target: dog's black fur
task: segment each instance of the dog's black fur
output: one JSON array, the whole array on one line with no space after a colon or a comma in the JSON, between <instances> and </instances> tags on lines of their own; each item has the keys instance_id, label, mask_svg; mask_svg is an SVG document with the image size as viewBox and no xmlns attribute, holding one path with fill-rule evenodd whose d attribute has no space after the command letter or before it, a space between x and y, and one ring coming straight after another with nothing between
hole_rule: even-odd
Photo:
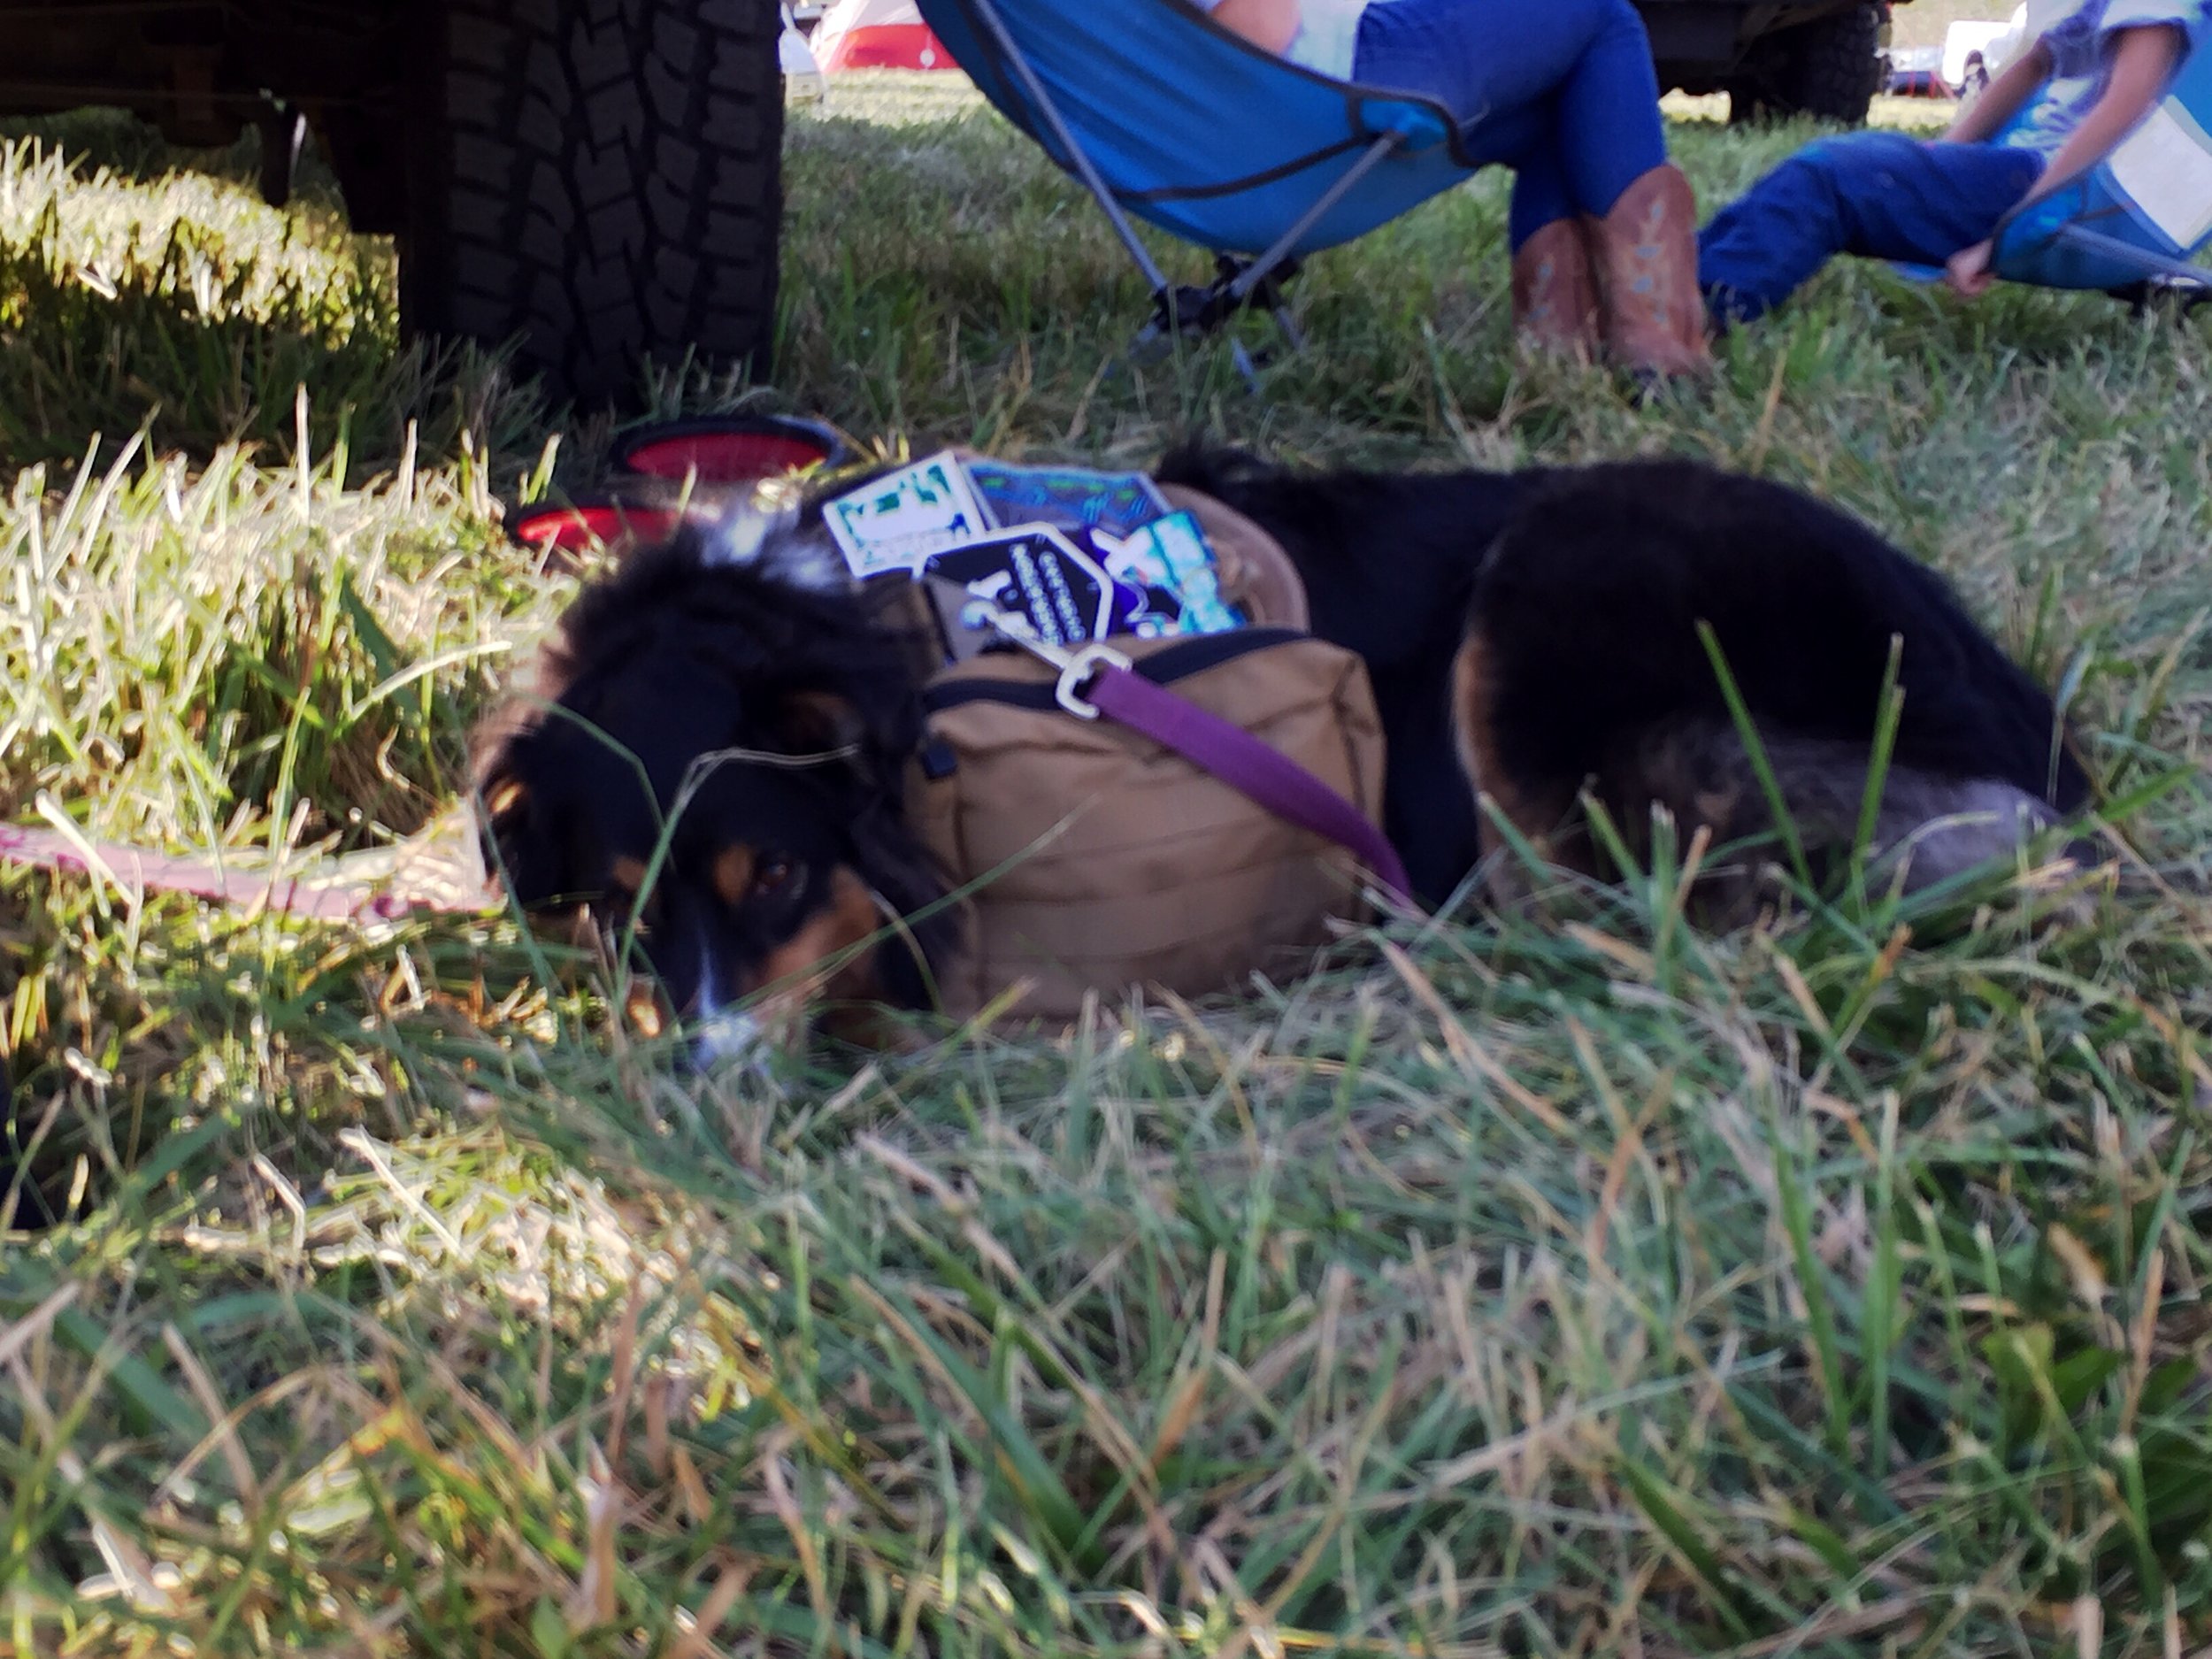
<instances>
[{"instance_id":1,"label":"dog's black fur","mask_svg":"<svg viewBox=\"0 0 2212 1659\"><path fill-rule=\"evenodd\" d=\"M1486 845L1476 790L1521 833L1566 864L1601 872L1576 812L1586 787L1632 836L1658 806L1727 841L1772 826L1698 628L1709 624L1809 847L1832 856L1852 844L1893 636L1902 637L1903 710L1875 841L1924 882L1992 856L2087 804L2091 789L2050 698L1971 622L1944 582L1855 520L1791 489L1676 461L1509 474L1292 474L1235 453L1190 449L1168 457L1158 476L1216 495L1279 539L1307 582L1316 631L1366 660L1388 738L1387 824L1423 898L1440 902L1463 883ZM696 532L639 555L577 602L547 658L540 699L495 726L480 766L491 842L524 902L580 902L617 918L644 887L643 946L676 1009L710 1013L879 932L884 910L911 918L941 895L902 814L903 772L921 738L920 666L866 595L816 589L793 577L821 555L818 518L802 518L748 567L713 564ZM914 1006L954 934L941 918L922 922L836 971L826 993ZM680 814L679 798L702 755L742 750L708 772ZM651 869L663 818L676 821L662 864ZM834 755L796 767L774 757Z\"/></svg>"},{"instance_id":2,"label":"dog's black fur","mask_svg":"<svg viewBox=\"0 0 2212 1659\"><path fill-rule=\"evenodd\" d=\"M1813 834L1849 837L1893 635L1904 641L1898 683L1906 692L1887 794L1896 815L1932 818L1971 804L1955 786L1996 782L2069 816L2086 805L2091 789L2048 695L1971 621L1944 581L1854 518L1795 490L1689 462L1655 461L1509 473L1294 475L1233 453L1184 450L1166 459L1158 476L1206 492L1242 512L1284 543L1310 588L1315 630L1368 660L1391 747L1387 824L1422 894L1439 898L1461 880L1481 844L1473 798L1455 780L1455 750L1518 828L1557 854L1575 851L1555 834L1586 781L1632 833L1656 803L1732 840L1763 817L1698 623L1709 624L1773 761ZM1974 854L1962 845L1929 878Z\"/></svg>"},{"instance_id":3,"label":"dog's black fur","mask_svg":"<svg viewBox=\"0 0 2212 1659\"><path fill-rule=\"evenodd\" d=\"M772 557L754 565L716 563L705 534L689 526L581 594L541 660L537 687L488 728L477 768L492 848L525 905L587 904L611 933L634 928L672 1005L682 1012L717 1011L854 946L884 925L878 903L910 917L941 895L902 812L903 769L923 734L910 649L859 596L814 590ZM841 978L840 991L911 1007L925 1000L922 966L911 951L879 953ZM923 958L946 947L948 921L918 920L908 930Z\"/></svg>"}]
</instances>

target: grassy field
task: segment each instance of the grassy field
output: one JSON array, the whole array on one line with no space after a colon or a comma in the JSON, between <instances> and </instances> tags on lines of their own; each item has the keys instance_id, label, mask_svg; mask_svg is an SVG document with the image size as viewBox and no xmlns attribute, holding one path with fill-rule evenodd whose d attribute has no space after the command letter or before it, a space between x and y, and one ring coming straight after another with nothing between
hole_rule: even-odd
<instances>
[{"instance_id":1,"label":"grassy field","mask_svg":"<svg viewBox=\"0 0 2212 1659\"><path fill-rule=\"evenodd\" d=\"M1349 946L1317 977L1196 1009L1121 1007L1034 1040L955 1033L916 1058L822 1054L776 1078L686 1079L615 1010L600 973L500 922L327 929L0 872L0 982L30 1162L65 1225L0 1245L0 1650L27 1654L662 1655L2178 1655L2212 1640L2212 1321L2207 1316L2212 815L2200 770L2212 693L2212 333L2092 299L2007 291L1971 307L1865 268L1832 273L1775 323L1731 341L1710 392L1640 407L1604 374L1517 366L1508 348L1501 182L1488 179L1310 268L1298 303L1316 345L1248 399L1217 353L1131 373L1118 356L1142 297L1101 224L1035 154L956 93L887 80L795 124L777 405L822 411L870 442L1141 463L1199 428L1310 462L1495 465L1660 452L1704 457L1823 491L1936 564L2078 714L2127 848L2122 887L2058 915L2035 882L1999 876L1940 915L1847 898L1727 939L1686 928L1665 866L1613 892L1563 893L1551 926L1465 911ZM280 214L250 197L242 153L186 173L134 128L90 120L37 129L0 166L0 806L168 848L373 849L432 822L455 795L465 726L572 589L506 544L498 515L551 465L560 488L589 483L604 429L564 419L478 357L426 362L397 344L388 249L349 239L325 191ZM1803 138L1683 122L1677 146L1709 204ZM726 407L754 394L702 382L652 388L657 407Z\"/></svg>"}]
</instances>

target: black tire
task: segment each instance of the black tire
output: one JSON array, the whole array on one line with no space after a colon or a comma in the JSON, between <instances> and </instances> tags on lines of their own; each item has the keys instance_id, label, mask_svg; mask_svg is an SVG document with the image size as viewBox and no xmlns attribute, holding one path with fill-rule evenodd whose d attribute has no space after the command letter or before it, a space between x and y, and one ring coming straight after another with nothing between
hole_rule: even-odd
<instances>
[{"instance_id":1,"label":"black tire","mask_svg":"<svg viewBox=\"0 0 2212 1659\"><path fill-rule=\"evenodd\" d=\"M428 65L412 104L401 279L402 320L411 332L518 343L520 359L557 396L591 403L624 400L639 389L645 358L765 368L776 311L783 111L777 0L424 0Z\"/></svg>"},{"instance_id":2,"label":"black tire","mask_svg":"<svg viewBox=\"0 0 2212 1659\"><path fill-rule=\"evenodd\" d=\"M1884 79L1890 24L1889 5L1865 1L1785 33L1786 45L1778 65L1774 106L1777 113L1806 114L1853 126L1863 124Z\"/></svg>"},{"instance_id":3,"label":"black tire","mask_svg":"<svg viewBox=\"0 0 2212 1659\"><path fill-rule=\"evenodd\" d=\"M1771 119L1773 112L1771 96L1761 82L1749 77L1739 77L1729 81L1724 88L1729 99L1727 125L1735 127L1756 125Z\"/></svg>"}]
</instances>

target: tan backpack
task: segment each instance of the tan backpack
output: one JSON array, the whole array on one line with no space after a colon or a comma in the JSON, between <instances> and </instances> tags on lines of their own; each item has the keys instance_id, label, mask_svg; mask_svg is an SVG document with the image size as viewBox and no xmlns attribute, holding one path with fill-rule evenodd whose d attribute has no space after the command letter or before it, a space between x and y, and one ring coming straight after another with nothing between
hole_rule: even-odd
<instances>
[{"instance_id":1,"label":"tan backpack","mask_svg":"<svg viewBox=\"0 0 2212 1659\"><path fill-rule=\"evenodd\" d=\"M1057 703L1056 669L1030 656L1004 651L942 670L926 688L929 737L910 775L909 813L949 888L963 891L964 949L941 970L939 995L945 1012L968 1018L1020 987L1003 1013L1053 1019L1074 1018L1089 990L1112 995L1133 986L1190 995L1218 991L1256 972L1294 972L1332 936L1331 918L1362 919L1369 912L1353 856L1329 841L1288 822L1177 753L1116 721L1078 719ZM1217 557L1224 593L1254 624L1236 633L1163 641L1114 640L1137 673L1255 735L1353 803L1371 825L1381 822L1385 738L1363 664L1353 654L1307 634L1307 596L1287 555L1257 526L1210 498L1169 488L1171 504L1195 512Z\"/></svg>"}]
</instances>

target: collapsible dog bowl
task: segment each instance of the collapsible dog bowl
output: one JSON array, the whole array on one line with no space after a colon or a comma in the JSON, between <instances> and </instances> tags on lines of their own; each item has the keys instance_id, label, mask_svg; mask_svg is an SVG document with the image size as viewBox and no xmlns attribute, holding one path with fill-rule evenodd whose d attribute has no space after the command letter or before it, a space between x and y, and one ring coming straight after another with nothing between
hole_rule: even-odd
<instances>
[{"instance_id":1,"label":"collapsible dog bowl","mask_svg":"<svg viewBox=\"0 0 2212 1659\"><path fill-rule=\"evenodd\" d=\"M848 452L839 434L826 424L794 417L743 415L664 423L634 430L619 441L616 460L634 473L675 481L692 477L707 485L748 484L816 466L841 465Z\"/></svg>"},{"instance_id":2,"label":"collapsible dog bowl","mask_svg":"<svg viewBox=\"0 0 2212 1659\"><path fill-rule=\"evenodd\" d=\"M565 506L538 508L522 514L511 524L511 533L517 541L549 551L581 553L599 546L611 546L631 541L654 541L668 536L680 525L683 516L678 510L605 498L584 501Z\"/></svg>"}]
</instances>

